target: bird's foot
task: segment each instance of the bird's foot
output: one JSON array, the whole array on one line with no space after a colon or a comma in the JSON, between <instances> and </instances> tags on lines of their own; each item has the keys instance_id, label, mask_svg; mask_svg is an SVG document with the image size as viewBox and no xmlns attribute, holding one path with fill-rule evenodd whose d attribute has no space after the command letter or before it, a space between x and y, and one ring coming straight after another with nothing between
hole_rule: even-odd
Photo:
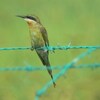
<instances>
[{"instance_id":1,"label":"bird's foot","mask_svg":"<svg viewBox=\"0 0 100 100\"><path fill-rule=\"evenodd\" d=\"M31 48L31 51L35 50L34 49L33 45Z\"/></svg>"},{"instance_id":2,"label":"bird's foot","mask_svg":"<svg viewBox=\"0 0 100 100\"><path fill-rule=\"evenodd\" d=\"M54 89L56 87L56 83L54 82L53 81Z\"/></svg>"}]
</instances>

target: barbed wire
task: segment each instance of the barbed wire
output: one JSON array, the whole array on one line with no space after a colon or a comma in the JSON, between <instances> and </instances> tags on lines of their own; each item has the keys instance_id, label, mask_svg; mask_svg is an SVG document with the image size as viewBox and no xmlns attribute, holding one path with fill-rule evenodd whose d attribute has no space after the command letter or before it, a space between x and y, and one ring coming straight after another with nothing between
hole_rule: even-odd
<instances>
[{"instance_id":1,"label":"barbed wire","mask_svg":"<svg viewBox=\"0 0 100 100\"><path fill-rule=\"evenodd\" d=\"M62 66L51 66L51 68L47 68L44 66L37 67L33 66L29 66L31 65L27 66L15 67L0 67L0 71L33 71L31 72L36 71L45 70L49 69L56 70L61 70L62 68ZM100 67L100 63L94 63L92 64L81 64L77 66L73 66L70 68L93 68L91 69L96 68Z\"/></svg>"},{"instance_id":2,"label":"barbed wire","mask_svg":"<svg viewBox=\"0 0 100 100\"><path fill-rule=\"evenodd\" d=\"M52 51L57 50L61 50L74 49L92 49L93 48L100 49L100 46L49 46L45 47L37 48L35 49L40 49L41 50L42 49ZM9 50L27 50L32 48L30 47L9 47L7 48L0 48L0 51Z\"/></svg>"},{"instance_id":3,"label":"barbed wire","mask_svg":"<svg viewBox=\"0 0 100 100\"><path fill-rule=\"evenodd\" d=\"M54 81L58 80L61 76L62 76L71 68L88 68L86 67L92 68L96 68L100 67L100 63L88 64L83 64L76 66L75 65L77 62L86 56L90 54L94 51L98 49L100 49L100 46L50 46L46 47L36 48L34 49L47 50L51 51L60 50L75 49L87 49L89 50L79 55L69 63L63 66L52 66L50 67L54 70L60 70L60 72L54 75ZM6 68L2 67L1 66L0 71L34 71L43 70L47 70L47 68L43 67L39 66L41 67L25 66L27 67L16 67L12 68L10 67ZM42 96L40 95L43 95L52 84L52 80L50 80L46 85L36 92L35 99L36 100L40 100L38 99ZM9 47L7 48L0 48L0 51L9 50L28 50L32 48L30 47Z\"/></svg>"},{"instance_id":4,"label":"barbed wire","mask_svg":"<svg viewBox=\"0 0 100 100\"><path fill-rule=\"evenodd\" d=\"M64 66L63 67L62 69L58 74L54 75L54 81L58 80L61 76L65 74L66 71L68 71L68 69L72 67L72 65L73 67L75 63L76 63L81 59L90 54L97 49L94 48L93 49L89 49L89 50L81 54L70 62L70 63ZM42 88L36 92L35 100L39 100L40 96L43 95L52 84L52 80L50 81Z\"/></svg>"}]
</instances>

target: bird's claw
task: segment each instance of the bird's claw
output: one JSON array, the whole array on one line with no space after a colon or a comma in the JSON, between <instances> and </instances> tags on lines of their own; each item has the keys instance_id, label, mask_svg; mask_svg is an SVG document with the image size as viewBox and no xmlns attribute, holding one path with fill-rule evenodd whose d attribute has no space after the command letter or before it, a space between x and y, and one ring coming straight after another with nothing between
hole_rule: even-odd
<instances>
[{"instance_id":1,"label":"bird's claw","mask_svg":"<svg viewBox=\"0 0 100 100\"><path fill-rule=\"evenodd\" d=\"M55 50L50 51L53 53L55 53Z\"/></svg>"},{"instance_id":2,"label":"bird's claw","mask_svg":"<svg viewBox=\"0 0 100 100\"><path fill-rule=\"evenodd\" d=\"M50 50L51 55L53 53L55 53L55 50Z\"/></svg>"},{"instance_id":3,"label":"bird's claw","mask_svg":"<svg viewBox=\"0 0 100 100\"><path fill-rule=\"evenodd\" d=\"M33 45L31 48L31 51L35 50L34 49Z\"/></svg>"}]
</instances>

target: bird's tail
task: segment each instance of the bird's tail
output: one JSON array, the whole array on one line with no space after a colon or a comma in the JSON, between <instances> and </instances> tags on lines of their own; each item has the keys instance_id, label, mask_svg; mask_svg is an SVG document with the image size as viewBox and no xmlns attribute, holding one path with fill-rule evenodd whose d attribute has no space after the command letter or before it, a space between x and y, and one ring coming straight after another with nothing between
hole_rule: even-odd
<instances>
[{"instance_id":1,"label":"bird's tail","mask_svg":"<svg viewBox=\"0 0 100 100\"><path fill-rule=\"evenodd\" d=\"M48 57L48 52L43 50L36 50L37 53L39 57L43 64L44 65L47 67L48 72L50 75L52 79L54 86L55 88L56 85L53 79L52 70L50 66L50 63Z\"/></svg>"}]
</instances>

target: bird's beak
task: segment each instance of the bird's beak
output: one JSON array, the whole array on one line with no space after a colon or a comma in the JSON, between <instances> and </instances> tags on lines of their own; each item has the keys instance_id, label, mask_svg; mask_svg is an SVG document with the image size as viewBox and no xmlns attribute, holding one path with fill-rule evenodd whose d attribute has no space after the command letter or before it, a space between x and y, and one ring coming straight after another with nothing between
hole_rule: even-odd
<instances>
[{"instance_id":1,"label":"bird's beak","mask_svg":"<svg viewBox=\"0 0 100 100\"><path fill-rule=\"evenodd\" d=\"M25 16L16 15L18 16L15 17L25 18Z\"/></svg>"}]
</instances>

